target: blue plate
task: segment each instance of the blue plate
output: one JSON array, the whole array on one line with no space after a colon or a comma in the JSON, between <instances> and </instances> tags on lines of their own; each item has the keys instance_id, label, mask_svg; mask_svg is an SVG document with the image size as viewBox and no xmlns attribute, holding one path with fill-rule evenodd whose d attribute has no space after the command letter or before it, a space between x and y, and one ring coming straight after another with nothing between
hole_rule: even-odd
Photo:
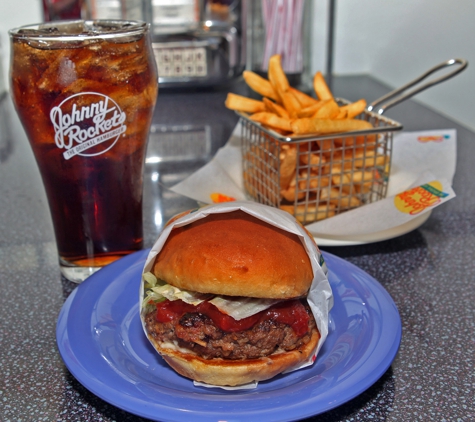
<instances>
[{"instance_id":1,"label":"blue plate","mask_svg":"<svg viewBox=\"0 0 475 422\"><path fill-rule=\"evenodd\" d=\"M67 299L60 313L56 333L59 350L68 370L89 390L104 400L133 414L159 421L206 421L215 420L238 421L246 420L273 421L297 420L324 412L340 405L360 394L378 380L388 368L396 355L401 340L401 323L397 309L391 297L377 281L357 267L331 254L324 253L335 301L330 317L329 335L314 365L261 383L256 389L228 391L217 388L194 387L192 381L176 374L154 350L143 333L138 307L141 272L149 250L144 250L128 256L100 270L77 287Z\"/></svg>"}]
</instances>

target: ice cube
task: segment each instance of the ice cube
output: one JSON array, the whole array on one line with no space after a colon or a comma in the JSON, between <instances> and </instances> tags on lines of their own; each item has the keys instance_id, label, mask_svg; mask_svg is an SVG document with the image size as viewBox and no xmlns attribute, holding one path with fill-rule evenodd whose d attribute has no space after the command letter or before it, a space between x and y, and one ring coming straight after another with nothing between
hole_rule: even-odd
<instances>
[{"instance_id":1,"label":"ice cube","mask_svg":"<svg viewBox=\"0 0 475 422\"><path fill-rule=\"evenodd\" d=\"M81 34L87 32L87 28L83 20L77 20L73 21L69 21L59 22L58 21L50 23L43 24L38 26L38 31L42 33L55 34L61 35L64 34Z\"/></svg>"}]
</instances>

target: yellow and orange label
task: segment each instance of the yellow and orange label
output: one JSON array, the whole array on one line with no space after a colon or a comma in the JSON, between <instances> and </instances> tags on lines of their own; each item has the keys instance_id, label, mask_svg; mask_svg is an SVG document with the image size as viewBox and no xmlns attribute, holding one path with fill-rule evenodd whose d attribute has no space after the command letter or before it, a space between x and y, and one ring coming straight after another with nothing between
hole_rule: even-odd
<instances>
[{"instance_id":1,"label":"yellow and orange label","mask_svg":"<svg viewBox=\"0 0 475 422\"><path fill-rule=\"evenodd\" d=\"M438 181L433 181L426 184L410 189L395 196L394 203L396 207L399 211L413 215L418 214L426 209L434 206L440 203L442 199L448 196L449 194L442 191L442 184Z\"/></svg>"},{"instance_id":2,"label":"yellow and orange label","mask_svg":"<svg viewBox=\"0 0 475 422\"><path fill-rule=\"evenodd\" d=\"M418 141L422 143L435 142L441 142L445 139L447 139L451 136L445 135L433 135L431 136L419 136L417 139Z\"/></svg>"},{"instance_id":3,"label":"yellow and orange label","mask_svg":"<svg viewBox=\"0 0 475 422\"><path fill-rule=\"evenodd\" d=\"M210 197L213 203L217 203L230 202L235 201L235 198L219 193L212 193L211 192Z\"/></svg>"}]
</instances>

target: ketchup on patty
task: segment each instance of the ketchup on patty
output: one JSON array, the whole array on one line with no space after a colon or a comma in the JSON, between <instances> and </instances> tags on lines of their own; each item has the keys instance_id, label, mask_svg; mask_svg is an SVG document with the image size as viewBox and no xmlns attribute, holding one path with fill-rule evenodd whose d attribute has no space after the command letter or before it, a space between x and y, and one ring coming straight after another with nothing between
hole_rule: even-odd
<instances>
[{"instance_id":1,"label":"ketchup on patty","mask_svg":"<svg viewBox=\"0 0 475 422\"><path fill-rule=\"evenodd\" d=\"M309 316L303 304L298 300L291 300L280 302L265 310L246 318L240 320L236 320L230 316L221 312L218 308L209 302L205 301L196 306L187 303L180 300L171 301L167 300L156 304L157 311L156 316L157 321L163 323L169 322L182 316L187 313L200 313L205 315L211 319L217 327L226 332L233 332L246 330L251 328L260 321L271 320L289 325L299 337L305 335L308 331Z\"/></svg>"}]
</instances>

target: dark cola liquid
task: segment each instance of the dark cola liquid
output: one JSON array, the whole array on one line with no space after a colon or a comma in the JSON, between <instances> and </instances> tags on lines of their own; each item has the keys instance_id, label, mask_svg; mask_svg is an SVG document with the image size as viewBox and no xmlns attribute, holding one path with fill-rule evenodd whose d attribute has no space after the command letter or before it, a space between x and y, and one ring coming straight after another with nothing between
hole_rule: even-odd
<instances>
[{"instance_id":1,"label":"dark cola liquid","mask_svg":"<svg viewBox=\"0 0 475 422\"><path fill-rule=\"evenodd\" d=\"M41 157L38 162L47 194L55 231L59 254L62 259L75 265L90 266L102 266L128 253L141 249L143 245L142 214L142 172L143 148L138 149L125 160L117 161L100 158L93 159L77 157L76 163L67 162L61 166L52 166L50 162L59 158L53 158L56 152L45 148L40 153Z\"/></svg>"},{"instance_id":2,"label":"dark cola liquid","mask_svg":"<svg viewBox=\"0 0 475 422\"><path fill-rule=\"evenodd\" d=\"M142 192L143 170L148 133L157 96L157 70L148 37L142 35L122 42L96 41L84 45L72 44L66 48L58 43L29 43L24 40L12 39L11 93L15 106L33 149L48 197L60 258L65 264L96 267L104 265L143 246L142 212Z\"/></svg>"}]
</instances>

